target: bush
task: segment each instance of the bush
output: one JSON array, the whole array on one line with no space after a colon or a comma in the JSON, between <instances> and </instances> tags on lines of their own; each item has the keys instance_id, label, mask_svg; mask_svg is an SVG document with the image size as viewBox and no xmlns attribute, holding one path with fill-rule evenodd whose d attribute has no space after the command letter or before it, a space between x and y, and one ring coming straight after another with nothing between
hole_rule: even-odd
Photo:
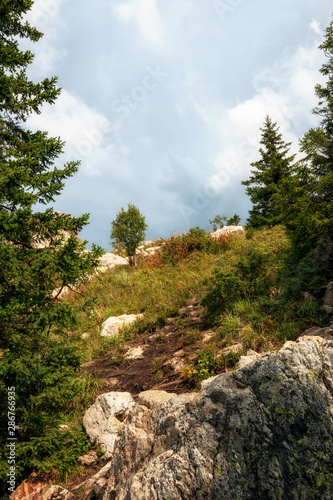
<instances>
[{"instance_id":1,"label":"bush","mask_svg":"<svg viewBox=\"0 0 333 500\"><path fill-rule=\"evenodd\" d=\"M217 240L215 240L204 230L196 227L190 229L188 233L168 239L162 249L162 263L175 265L178 262L188 257L192 252L202 252L216 254L222 252L228 248L233 237L229 235L224 236Z\"/></svg>"},{"instance_id":2,"label":"bush","mask_svg":"<svg viewBox=\"0 0 333 500\"><path fill-rule=\"evenodd\" d=\"M63 476L76 466L77 458L91 446L82 428L73 426L64 432L59 426L63 421L64 415L70 413L72 405L76 398L81 398L83 390L82 380L74 377L75 373L80 365L80 360L76 353L74 348L68 345L64 346L50 341L50 346L45 347L38 352L30 353L17 357L7 351L0 360L0 409L3 415L7 415L8 387L15 387L15 421L17 438L16 451L16 482L23 481L32 471L53 476ZM2 425L0 433L0 453L2 466L0 468L0 484L6 485L6 477L8 470L7 426ZM3 499L7 490L0 490L0 495Z\"/></svg>"},{"instance_id":3,"label":"bush","mask_svg":"<svg viewBox=\"0 0 333 500\"><path fill-rule=\"evenodd\" d=\"M188 233L168 239L165 244L162 250L163 262L168 263L175 264L185 258L194 251L200 251L202 252L207 250L210 244L211 237L202 229L196 227L189 230Z\"/></svg>"},{"instance_id":4,"label":"bush","mask_svg":"<svg viewBox=\"0 0 333 500\"><path fill-rule=\"evenodd\" d=\"M268 293L275 280L274 268L269 268L269 262L267 254L257 246L252 246L245 249L244 253L231 269L224 267L218 267L213 270L213 278L208 290L200 303L207 309L207 317L211 317L213 323L216 315L221 313L226 307L231 305L236 301L245 298L250 299Z\"/></svg>"}]
</instances>

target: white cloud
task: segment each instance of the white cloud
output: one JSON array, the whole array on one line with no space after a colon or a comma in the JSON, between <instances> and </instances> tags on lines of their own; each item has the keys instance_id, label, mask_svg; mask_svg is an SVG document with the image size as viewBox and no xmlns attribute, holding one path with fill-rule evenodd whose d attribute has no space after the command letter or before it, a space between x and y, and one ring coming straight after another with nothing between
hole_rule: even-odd
<instances>
[{"instance_id":1,"label":"white cloud","mask_svg":"<svg viewBox=\"0 0 333 500\"><path fill-rule=\"evenodd\" d=\"M117 2L112 5L112 10L121 22L126 23L133 19L137 23L142 34L148 41L155 45L162 45L164 37L164 27L156 5L156 0L134 0L126 2Z\"/></svg>"},{"instance_id":2,"label":"white cloud","mask_svg":"<svg viewBox=\"0 0 333 500\"><path fill-rule=\"evenodd\" d=\"M318 41L314 39L312 47L298 46L291 51L290 47L277 62L271 66L264 69L254 80L254 86L257 92L252 98L239 103L225 111L220 119L220 129L221 143L225 145L213 162L215 173L209 177L207 182L223 189L229 184L235 181L235 176L245 179L251 169L250 163L257 160L260 137L260 128L263 124L266 115L270 116L273 122L277 122L284 140L292 143L291 153L298 153L298 132L302 133L317 122L317 118L312 115L311 110L316 104L316 98L314 92L314 85L320 81L319 69L323 61L323 56L317 48Z\"/></svg>"},{"instance_id":3,"label":"white cloud","mask_svg":"<svg viewBox=\"0 0 333 500\"><path fill-rule=\"evenodd\" d=\"M109 129L109 124L106 117L88 107L85 103L75 96L66 91L62 91L60 96L54 105L44 105L40 115L35 114L29 117L26 125L33 130L48 130L49 136L59 137L66 142L65 151L65 160L83 160L82 165L83 172L88 175L101 175L99 168L103 163L102 159L106 160L111 146L107 147L105 144L105 137L106 133Z\"/></svg>"}]
</instances>

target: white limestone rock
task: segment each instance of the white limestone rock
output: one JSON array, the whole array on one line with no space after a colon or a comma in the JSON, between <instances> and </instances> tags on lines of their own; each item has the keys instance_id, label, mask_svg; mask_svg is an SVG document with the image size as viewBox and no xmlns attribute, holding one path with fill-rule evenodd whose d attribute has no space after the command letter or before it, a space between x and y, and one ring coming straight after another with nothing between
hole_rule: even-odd
<instances>
[{"instance_id":1,"label":"white limestone rock","mask_svg":"<svg viewBox=\"0 0 333 500\"><path fill-rule=\"evenodd\" d=\"M83 426L88 436L92 442L96 439L98 443L105 451L105 458L111 457L114 447L114 446L121 424L121 423L116 417L122 414L128 409L134 407L135 403L130 393L124 392L111 392L98 396L95 402L85 413L83 420Z\"/></svg>"},{"instance_id":2,"label":"white limestone rock","mask_svg":"<svg viewBox=\"0 0 333 500\"><path fill-rule=\"evenodd\" d=\"M116 317L114 316L109 318L102 324L101 329L100 335L103 337L117 336L122 331L124 327L129 325L133 323L138 320L143 318L143 314L134 315L136 314L128 315L124 314Z\"/></svg>"}]
</instances>

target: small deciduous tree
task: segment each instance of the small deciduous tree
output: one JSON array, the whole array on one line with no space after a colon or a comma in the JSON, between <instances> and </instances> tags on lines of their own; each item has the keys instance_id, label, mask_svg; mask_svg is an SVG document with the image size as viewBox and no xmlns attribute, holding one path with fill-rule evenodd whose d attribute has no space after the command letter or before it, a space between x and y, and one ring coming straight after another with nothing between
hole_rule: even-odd
<instances>
[{"instance_id":1,"label":"small deciduous tree","mask_svg":"<svg viewBox=\"0 0 333 500\"><path fill-rule=\"evenodd\" d=\"M114 240L117 246L124 249L130 260L131 265L135 264L135 252L138 246L143 240L148 226L145 221L145 216L142 214L137 206L130 202L128 205L128 209L121 208L120 212L116 216L115 220L111 224L111 240Z\"/></svg>"},{"instance_id":2,"label":"small deciduous tree","mask_svg":"<svg viewBox=\"0 0 333 500\"><path fill-rule=\"evenodd\" d=\"M261 155L261 159L250 164L256 169L251 171L253 175L247 180L241 183L246 186L246 192L249 196L252 202L253 206L249 213L248 224L252 227L261 227L266 225L270 226L280 224L283 219L283 212L280 207L280 203L276 201L279 196L282 187L286 179L292 175L293 167L293 162L296 155L288 156L289 149L291 144L283 141L282 136L276 123L273 123L268 115L265 120L263 128L259 129L262 131L260 144L264 147L258 149Z\"/></svg>"}]
</instances>

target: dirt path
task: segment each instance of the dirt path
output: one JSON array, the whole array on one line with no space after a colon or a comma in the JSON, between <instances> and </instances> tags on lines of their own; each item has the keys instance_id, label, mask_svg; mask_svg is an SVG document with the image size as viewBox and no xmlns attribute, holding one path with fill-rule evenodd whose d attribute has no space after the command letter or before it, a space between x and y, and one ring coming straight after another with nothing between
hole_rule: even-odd
<instances>
[{"instance_id":1,"label":"dirt path","mask_svg":"<svg viewBox=\"0 0 333 500\"><path fill-rule=\"evenodd\" d=\"M177 317L168 319L165 326L152 334L144 334L127 343L127 348L144 347L144 357L140 359L124 360L120 357L116 358L108 354L84 364L83 373L91 374L105 383L102 392L117 391L130 392L134 398L141 392L152 389L158 389L178 393L186 392L194 388L181 376L182 366L186 365L194 356L200 346L201 350L205 333L204 324L199 314L199 307L193 301L186 306L180 309Z\"/></svg>"}]
</instances>

